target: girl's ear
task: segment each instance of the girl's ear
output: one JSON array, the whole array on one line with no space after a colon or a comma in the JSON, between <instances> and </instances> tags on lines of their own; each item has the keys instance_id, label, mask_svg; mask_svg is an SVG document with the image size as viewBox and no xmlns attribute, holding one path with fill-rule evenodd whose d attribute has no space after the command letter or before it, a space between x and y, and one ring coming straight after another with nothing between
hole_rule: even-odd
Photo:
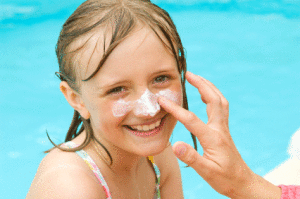
<instances>
[{"instance_id":1,"label":"girl's ear","mask_svg":"<svg viewBox=\"0 0 300 199\"><path fill-rule=\"evenodd\" d=\"M82 117L87 120L88 119L90 118L90 114L88 110L86 108L79 94L72 89L65 80L60 83L60 89L63 94L68 102L74 109L80 113L81 117Z\"/></svg>"}]
</instances>

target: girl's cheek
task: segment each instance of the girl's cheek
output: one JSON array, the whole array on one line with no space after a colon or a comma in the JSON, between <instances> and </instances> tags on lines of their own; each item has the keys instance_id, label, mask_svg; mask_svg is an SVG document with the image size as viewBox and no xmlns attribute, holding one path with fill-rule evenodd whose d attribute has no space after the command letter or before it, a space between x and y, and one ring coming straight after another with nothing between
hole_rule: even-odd
<instances>
[{"instance_id":1,"label":"girl's cheek","mask_svg":"<svg viewBox=\"0 0 300 199\"><path fill-rule=\"evenodd\" d=\"M131 102L129 101L130 102L125 102L125 101L121 99L122 100L119 100L113 103L112 108L112 112L114 117L121 117L125 115L130 111L132 107L131 106Z\"/></svg>"}]
</instances>

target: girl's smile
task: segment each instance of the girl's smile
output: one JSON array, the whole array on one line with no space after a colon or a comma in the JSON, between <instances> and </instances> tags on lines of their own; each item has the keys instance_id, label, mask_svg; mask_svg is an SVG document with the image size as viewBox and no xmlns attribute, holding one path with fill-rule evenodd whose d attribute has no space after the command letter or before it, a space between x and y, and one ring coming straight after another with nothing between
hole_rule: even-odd
<instances>
[{"instance_id":1,"label":"girl's smile","mask_svg":"<svg viewBox=\"0 0 300 199\"><path fill-rule=\"evenodd\" d=\"M126 125L125 128L136 136L142 137L146 138L150 136L154 136L162 132L164 124L165 124L166 118L168 114L162 118L155 121L151 123L152 122L146 122L148 123L132 126L130 126Z\"/></svg>"}]
</instances>

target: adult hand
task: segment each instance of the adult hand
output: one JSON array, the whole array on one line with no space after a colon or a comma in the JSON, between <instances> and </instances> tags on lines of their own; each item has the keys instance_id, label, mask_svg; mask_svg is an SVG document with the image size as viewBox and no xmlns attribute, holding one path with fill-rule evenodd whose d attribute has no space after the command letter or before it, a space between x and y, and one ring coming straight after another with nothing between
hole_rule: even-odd
<instances>
[{"instance_id":1,"label":"adult hand","mask_svg":"<svg viewBox=\"0 0 300 199\"><path fill-rule=\"evenodd\" d=\"M207 110L208 120L207 124L200 120L194 113L183 108L171 101L163 97L158 98L161 106L178 120L192 133L197 137L203 149L202 157L193 147L186 143L182 142L176 142L173 146L173 151L177 157L191 167L214 189L221 194L231 198L251 198L255 197L260 198L280 198L281 192L280 188L273 185L251 171L251 170L243 160L234 143L230 134L228 122L229 114L229 106L228 102L222 94L212 83L205 79L190 72L186 72L186 78L188 82L198 89L202 100L207 106Z\"/></svg>"}]
</instances>

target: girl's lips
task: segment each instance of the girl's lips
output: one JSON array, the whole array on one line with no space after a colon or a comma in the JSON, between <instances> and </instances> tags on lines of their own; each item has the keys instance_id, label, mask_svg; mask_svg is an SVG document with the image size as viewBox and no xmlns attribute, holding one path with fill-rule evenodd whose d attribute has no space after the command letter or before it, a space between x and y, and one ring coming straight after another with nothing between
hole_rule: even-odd
<instances>
[{"instance_id":1,"label":"girl's lips","mask_svg":"<svg viewBox=\"0 0 300 199\"><path fill-rule=\"evenodd\" d=\"M144 123L143 124L133 125L129 125L133 127L140 126L153 124L160 120L162 120L162 117L161 119L157 119L153 121Z\"/></svg>"},{"instance_id":2,"label":"girl's lips","mask_svg":"<svg viewBox=\"0 0 300 199\"><path fill-rule=\"evenodd\" d=\"M153 136L159 133L162 129L165 123L166 118L168 114L167 115L163 117L159 126L152 130L148 131L142 131L134 130L132 129L127 126L124 127L133 134L140 137L148 137Z\"/></svg>"}]
</instances>

